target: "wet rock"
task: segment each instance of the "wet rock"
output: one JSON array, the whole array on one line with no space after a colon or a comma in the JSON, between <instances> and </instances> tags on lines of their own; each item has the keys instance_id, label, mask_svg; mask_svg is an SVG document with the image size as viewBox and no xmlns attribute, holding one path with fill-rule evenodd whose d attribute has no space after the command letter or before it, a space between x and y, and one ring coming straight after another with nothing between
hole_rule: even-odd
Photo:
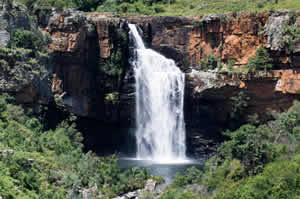
<instances>
[{"instance_id":1,"label":"wet rock","mask_svg":"<svg viewBox=\"0 0 300 199\"><path fill-rule=\"evenodd\" d=\"M119 196L117 197L112 199L138 199L144 191L145 192L154 192L156 187L157 182L151 179L148 179L146 183L144 188L142 189L137 190L132 192L128 192L128 193L121 195L123 196Z\"/></svg>"},{"instance_id":2,"label":"wet rock","mask_svg":"<svg viewBox=\"0 0 300 199\"><path fill-rule=\"evenodd\" d=\"M140 194L140 190L132 192L131 192L124 194L124 195L113 198L114 199L137 199L138 198Z\"/></svg>"},{"instance_id":3,"label":"wet rock","mask_svg":"<svg viewBox=\"0 0 300 199\"><path fill-rule=\"evenodd\" d=\"M125 197L129 199L133 199L137 197L138 197L139 193L136 191L134 192L130 192L124 195Z\"/></svg>"}]
</instances>

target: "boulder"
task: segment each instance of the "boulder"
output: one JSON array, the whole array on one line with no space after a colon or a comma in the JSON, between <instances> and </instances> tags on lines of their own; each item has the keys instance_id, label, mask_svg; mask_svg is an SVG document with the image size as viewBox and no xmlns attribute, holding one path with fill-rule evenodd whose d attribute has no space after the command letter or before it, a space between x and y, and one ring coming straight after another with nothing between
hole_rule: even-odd
<instances>
[{"instance_id":1,"label":"boulder","mask_svg":"<svg viewBox=\"0 0 300 199\"><path fill-rule=\"evenodd\" d=\"M154 179L151 179L147 180L146 184L143 190L144 191L154 192L156 187L156 183L157 185L156 181L152 180Z\"/></svg>"}]
</instances>

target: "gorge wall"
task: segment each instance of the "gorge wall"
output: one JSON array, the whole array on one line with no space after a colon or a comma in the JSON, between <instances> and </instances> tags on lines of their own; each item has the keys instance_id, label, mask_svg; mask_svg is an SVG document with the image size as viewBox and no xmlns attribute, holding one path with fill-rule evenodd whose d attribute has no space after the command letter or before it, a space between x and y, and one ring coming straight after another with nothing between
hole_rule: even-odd
<instances>
[{"instance_id":1,"label":"gorge wall","mask_svg":"<svg viewBox=\"0 0 300 199\"><path fill-rule=\"evenodd\" d=\"M128 30L127 23L137 23L142 30L148 46L168 57L174 59L187 75L187 87L186 98L187 108L195 105L202 100L210 101L215 100L222 102L221 108L228 107L223 103L228 103L226 99L237 94L229 90L250 89L253 99L248 101L252 107L260 112L264 111L268 108L275 108L279 110L290 105L291 99L296 98L299 92L297 72L295 68L299 67L300 47L300 41L295 41L295 47L291 51L284 40L283 28L291 19L291 13L287 11L281 11L258 13L236 13L209 15L198 17L163 17L135 16L121 17L108 13L95 13L87 14L69 9L63 12L52 10L39 17L39 24L43 31L50 34L52 41L50 45L54 57L52 87L53 94L63 95L64 103L69 107L71 111L83 116L95 117L110 122L124 121L130 123L134 105L134 93L132 73L128 60L131 51L128 39ZM234 68L242 67L248 63L248 58L255 55L256 49L261 45L266 46L274 62L273 68L279 70L266 74L248 74L246 78L242 75L227 73L213 74L216 80L208 85L210 75L204 75L200 66L200 60L213 53L226 66L229 60L235 60ZM300 26L300 11L293 16L298 27ZM279 101L283 97L282 106L274 105L273 101ZM258 99L266 102L256 103ZM37 11L37 15L42 15L41 11Z\"/></svg>"},{"instance_id":2,"label":"gorge wall","mask_svg":"<svg viewBox=\"0 0 300 199\"><path fill-rule=\"evenodd\" d=\"M186 74L185 111L186 124L191 136L189 142L195 142L193 138L205 135L214 136L214 132L219 132L219 127L229 127L233 119L231 114L234 103L233 97L238 96L242 90L244 100L247 104L243 116L258 113L259 119L264 120L268 117L266 113L270 110L282 111L290 106L294 99L300 99L300 74L298 68L300 64L300 42L296 37L291 49L287 36L283 33L286 25L294 25L300 29L300 12L280 11L257 13L242 13L214 14L196 17L181 17L133 16L121 17L112 13L85 13L71 9L64 10L50 9L48 10L35 10L36 19L35 24L40 30L51 37L49 48L52 60L51 64L46 71L50 81L48 85L50 91L46 95L43 90L45 84L35 83L41 80L29 80L20 85L18 89L12 90L5 84L0 86L1 91L15 93L19 102L26 103L48 103L56 101L62 104L71 112L83 117L93 118L104 123L123 126L133 126L135 101L133 72L128 60L132 53L128 32L128 23L134 23L138 24L148 46L166 56L175 60L177 64ZM267 49L273 61L273 71L265 72L261 71L245 73L225 72L219 73L215 71L204 72L200 65L200 60L212 54L219 58L226 68L230 60L234 60L233 69L242 68L248 63L249 57L254 56L257 48L262 45ZM2 46L8 41L10 32L7 27L12 27L18 24L18 17L26 15L24 9L15 5L18 15L4 15L9 8L3 6L0 15L1 24L0 31L0 42ZM9 79L1 77L1 81L16 83L15 79Z\"/></svg>"}]
</instances>

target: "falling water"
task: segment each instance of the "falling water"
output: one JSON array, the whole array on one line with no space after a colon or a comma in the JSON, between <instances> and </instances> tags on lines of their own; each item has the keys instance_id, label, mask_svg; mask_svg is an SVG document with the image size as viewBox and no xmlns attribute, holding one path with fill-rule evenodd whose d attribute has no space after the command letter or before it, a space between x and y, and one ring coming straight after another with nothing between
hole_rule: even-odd
<instances>
[{"instance_id":1,"label":"falling water","mask_svg":"<svg viewBox=\"0 0 300 199\"><path fill-rule=\"evenodd\" d=\"M146 48L139 34L135 25L129 23L130 33L134 46L134 50L135 56L132 62L135 71L136 89L136 120L137 128L136 132L137 148L137 159L147 159L164 163L176 162L185 160L185 154L186 150L185 141L185 128L183 112L184 84L184 75L176 65L174 61L166 58L153 50Z\"/></svg>"}]
</instances>

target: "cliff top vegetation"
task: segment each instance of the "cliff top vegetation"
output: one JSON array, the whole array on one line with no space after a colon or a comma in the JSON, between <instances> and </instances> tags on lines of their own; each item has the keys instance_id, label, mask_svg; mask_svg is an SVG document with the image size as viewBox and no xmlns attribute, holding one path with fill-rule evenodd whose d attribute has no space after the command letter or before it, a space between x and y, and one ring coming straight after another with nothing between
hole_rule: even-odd
<instances>
[{"instance_id":1,"label":"cliff top vegetation","mask_svg":"<svg viewBox=\"0 0 300 199\"><path fill-rule=\"evenodd\" d=\"M217 13L236 12L245 11L252 12L282 9L300 9L300 1L296 0L220 0L212 0L214 1L206 0L14 0L24 4L32 8L35 6L40 7L56 7L75 8L83 11L90 12L94 11L101 12L114 12L128 15L132 14L145 15L158 15L181 16L200 15L210 13Z\"/></svg>"}]
</instances>

